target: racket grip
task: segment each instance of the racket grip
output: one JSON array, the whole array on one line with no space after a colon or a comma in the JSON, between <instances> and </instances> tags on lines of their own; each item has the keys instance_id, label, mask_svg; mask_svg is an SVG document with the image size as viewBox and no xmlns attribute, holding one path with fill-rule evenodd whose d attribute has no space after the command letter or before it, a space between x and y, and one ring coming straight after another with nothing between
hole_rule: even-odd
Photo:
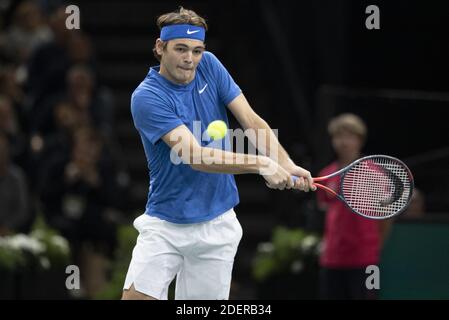
<instances>
[{"instance_id":1,"label":"racket grip","mask_svg":"<svg viewBox=\"0 0 449 320\"><path fill-rule=\"evenodd\" d=\"M297 183L296 182L299 178L299 177L292 175L292 176L293 183ZM315 183L312 185L316 187L316 184ZM313 180L314 182L316 181L314 180Z\"/></svg>"},{"instance_id":2,"label":"racket grip","mask_svg":"<svg viewBox=\"0 0 449 320\"><path fill-rule=\"evenodd\" d=\"M325 180L323 179L317 178L313 178L314 183L312 184L317 188L319 188L325 190L331 194L337 197L339 197L339 195L333 190L326 186L315 182L318 181ZM295 176L292 176L293 182L295 183L299 178Z\"/></svg>"},{"instance_id":3,"label":"racket grip","mask_svg":"<svg viewBox=\"0 0 449 320\"><path fill-rule=\"evenodd\" d=\"M316 182L324 180L324 178L320 178L322 177L318 178L312 178L313 182ZM296 176L294 176L292 175L293 182L295 183L299 178Z\"/></svg>"}]
</instances>

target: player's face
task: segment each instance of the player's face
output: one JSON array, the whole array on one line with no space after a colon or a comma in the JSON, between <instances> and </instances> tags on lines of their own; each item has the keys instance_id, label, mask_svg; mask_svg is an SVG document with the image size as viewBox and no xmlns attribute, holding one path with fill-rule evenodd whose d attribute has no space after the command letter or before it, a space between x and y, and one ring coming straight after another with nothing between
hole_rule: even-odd
<instances>
[{"instance_id":1,"label":"player's face","mask_svg":"<svg viewBox=\"0 0 449 320\"><path fill-rule=\"evenodd\" d=\"M180 84L186 84L190 82L194 79L196 69L202 57L205 47L203 41L190 39L175 39L170 41L169 40L165 49L160 51L161 57L161 66L160 73L171 81Z\"/></svg>"},{"instance_id":2,"label":"player's face","mask_svg":"<svg viewBox=\"0 0 449 320\"><path fill-rule=\"evenodd\" d=\"M348 160L352 160L358 157L361 151L363 144L362 139L357 135L353 133L346 130L342 130L336 133L332 138L332 144L336 153L340 159Z\"/></svg>"}]
</instances>

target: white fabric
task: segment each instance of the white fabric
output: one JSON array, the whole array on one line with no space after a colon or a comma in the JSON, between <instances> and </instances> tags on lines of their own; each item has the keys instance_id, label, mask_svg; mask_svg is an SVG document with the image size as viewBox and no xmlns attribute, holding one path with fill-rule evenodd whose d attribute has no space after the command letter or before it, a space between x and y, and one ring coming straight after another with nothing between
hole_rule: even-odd
<instances>
[{"instance_id":1,"label":"white fabric","mask_svg":"<svg viewBox=\"0 0 449 320\"><path fill-rule=\"evenodd\" d=\"M234 259L242 234L242 229L233 208L214 219L206 222L191 224L176 224L144 214L135 219L134 226L139 232L136 245L133 251L132 258L125 281L124 289L129 289L133 283L135 290L161 300L167 300L169 285L177 274L175 300L189 300L202 299L215 300L228 299Z\"/></svg>"}]
</instances>

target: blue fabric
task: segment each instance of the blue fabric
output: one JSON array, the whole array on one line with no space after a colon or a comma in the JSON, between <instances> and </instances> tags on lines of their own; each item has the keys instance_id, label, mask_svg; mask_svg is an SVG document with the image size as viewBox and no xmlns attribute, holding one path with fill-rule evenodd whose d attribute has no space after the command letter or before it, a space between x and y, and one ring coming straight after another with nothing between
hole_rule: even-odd
<instances>
[{"instance_id":1,"label":"blue fabric","mask_svg":"<svg viewBox=\"0 0 449 320\"><path fill-rule=\"evenodd\" d=\"M202 27L186 24L178 24L174 25L164 26L161 30L160 36L161 40L166 41L173 39L184 38L194 39L204 41L205 39L205 29Z\"/></svg>"},{"instance_id":2,"label":"blue fabric","mask_svg":"<svg viewBox=\"0 0 449 320\"><path fill-rule=\"evenodd\" d=\"M159 74L159 67L152 67L147 76L131 95L131 110L135 126L140 134L144 148L150 175L150 185L146 213L174 223L193 223L210 220L236 206L239 202L238 192L233 175L225 174L207 173L193 170L188 164L174 164L170 159L170 147L160 139L171 130L183 124L189 128L202 146L209 145L210 141L202 141L201 136L206 130L208 124L215 120L223 120L228 124L226 106L242 92L227 71L217 58L212 53L205 51L197 68L194 80L186 85L179 85L171 82ZM230 142L228 136L223 139L223 143L213 143L212 147L229 150ZM194 127L194 121L201 121L200 126Z\"/></svg>"}]
</instances>

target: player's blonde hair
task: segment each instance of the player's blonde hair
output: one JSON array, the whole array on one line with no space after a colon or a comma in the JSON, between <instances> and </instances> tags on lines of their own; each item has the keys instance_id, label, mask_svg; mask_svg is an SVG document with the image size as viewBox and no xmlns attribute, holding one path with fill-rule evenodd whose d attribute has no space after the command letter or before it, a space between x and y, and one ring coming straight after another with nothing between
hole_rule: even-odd
<instances>
[{"instance_id":1,"label":"player's blonde hair","mask_svg":"<svg viewBox=\"0 0 449 320\"><path fill-rule=\"evenodd\" d=\"M364 141L367 135L367 128L365 122L361 118L354 114L348 113L344 113L334 118L329 122L328 129L329 135L333 136L343 131L347 131L352 133L360 137Z\"/></svg>"},{"instance_id":2,"label":"player's blonde hair","mask_svg":"<svg viewBox=\"0 0 449 320\"><path fill-rule=\"evenodd\" d=\"M177 11L176 11L160 15L157 19L157 27L161 30L165 26L179 24L188 24L196 26L203 27L207 32L208 27L205 19L192 10L184 9L181 5ZM159 61L161 60L161 56L156 52L156 48L153 48L153 53L156 59ZM166 49L167 42L165 42L163 48Z\"/></svg>"}]
</instances>

